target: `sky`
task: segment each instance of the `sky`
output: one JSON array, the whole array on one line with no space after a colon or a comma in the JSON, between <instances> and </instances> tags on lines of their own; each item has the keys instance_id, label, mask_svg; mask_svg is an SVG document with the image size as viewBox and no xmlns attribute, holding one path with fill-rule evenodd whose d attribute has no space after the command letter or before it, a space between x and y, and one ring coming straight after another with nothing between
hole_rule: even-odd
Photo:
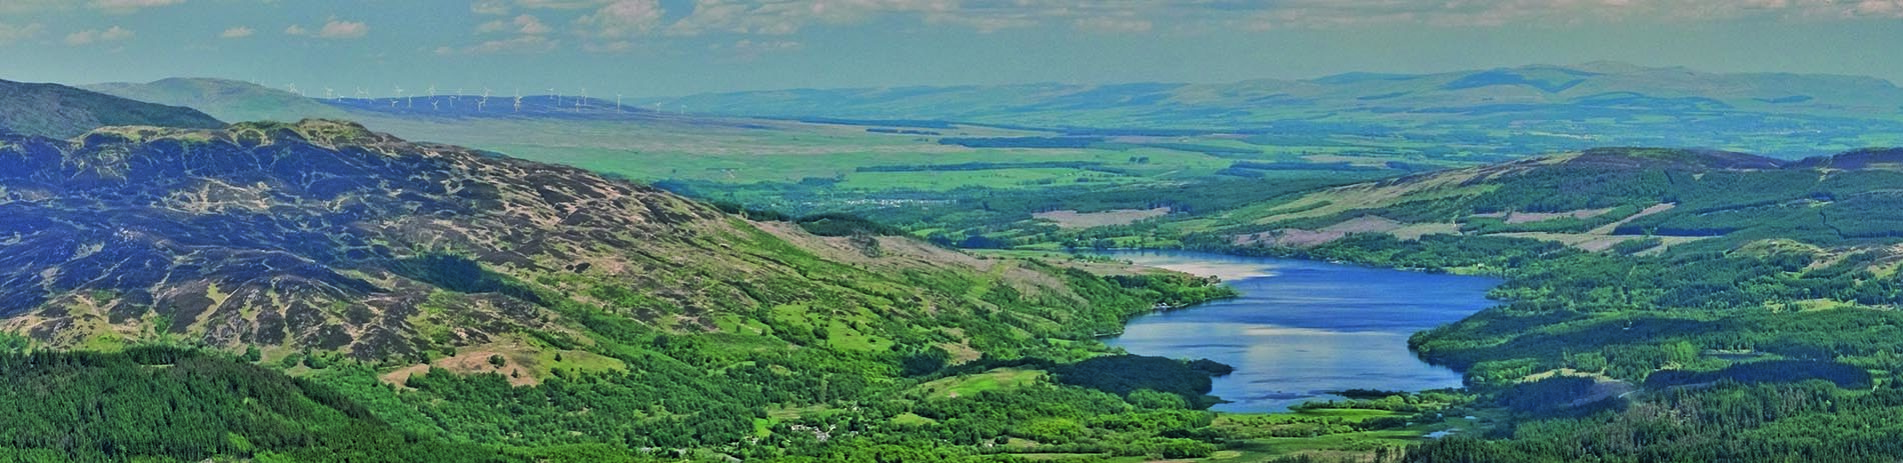
<instances>
[{"instance_id":1,"label":"sky","mask_svg":"<svg viewBox=\"0 0 1903 463\"><path fill-rule=\"evenodd\" d=\"M332 91L389 95L399 86L409 90L526 92L590 90L591 95L663 96L761 89L1029 83L1224 82L1264 78L1310 78L1346 72L1422 73L1526 65L1613 61L1727 72L1785 72L1865 75L1903 81L1903 0L884 0L0 0L0 79L74 84L184 77L222 77L299 89L312 96Z\"/></svg>"}]
</instances>

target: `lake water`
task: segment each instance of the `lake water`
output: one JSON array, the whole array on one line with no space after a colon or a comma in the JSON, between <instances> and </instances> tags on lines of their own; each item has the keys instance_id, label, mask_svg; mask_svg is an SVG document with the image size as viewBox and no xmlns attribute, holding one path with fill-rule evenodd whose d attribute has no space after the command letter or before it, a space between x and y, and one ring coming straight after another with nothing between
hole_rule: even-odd
<instances>
[{"instance_id":1,"label":"lake water","mask_svg":"<svg viewBox=\"0 0 1903 463\"><path fill-rule=\"evenodd\" d=\"M1319 262L1172 251L1112 252L1112 257L1193 274L1218 276L1243 294L1239 298L1135 318L1122 335L1105 341L1135 354L1179 358L1207 358L1236 367L1232 375L1215 379L1212 394L1233 402L1212 407L1227 412L1274 412L1309 400L1340 399L1325 392L1356 388L1414 391L1462 386L1460 373L1420 361L1406 346L1410 334L1452 322L1496 304L1484 295L1501 281L1491 278L1422 273Z\"/></svg>"}]
</instances>

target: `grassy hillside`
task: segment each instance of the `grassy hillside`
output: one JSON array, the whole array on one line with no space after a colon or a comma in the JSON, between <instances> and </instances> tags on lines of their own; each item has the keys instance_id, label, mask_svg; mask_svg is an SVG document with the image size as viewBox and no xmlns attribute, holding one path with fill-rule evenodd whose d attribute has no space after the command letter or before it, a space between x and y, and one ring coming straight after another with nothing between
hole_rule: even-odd
<instances>
[{"instance_id":1,"label":"grassy hillside","mask_svg":"<svg viewBox=\"0 0 1903 463\"><path fill-rule=\"evenodd\" d=\"M0 132L61 138L73 137L100 127L134 125L187 128L215 128L224 126L222 122L196 110L184 107L159 105L53 84L33 84L0 80Z\"/></svg>"}]
</instances>

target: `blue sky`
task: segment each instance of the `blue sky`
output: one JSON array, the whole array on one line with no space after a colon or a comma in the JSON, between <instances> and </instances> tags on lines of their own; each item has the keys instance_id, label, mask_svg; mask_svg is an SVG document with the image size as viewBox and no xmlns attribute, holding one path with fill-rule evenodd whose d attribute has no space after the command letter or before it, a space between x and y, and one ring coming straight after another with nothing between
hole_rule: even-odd
<instances>
[{"instance_id":1,"label":"blue sky","mask_svg":"<svg viewBox=\"0 0 1903 463\"><path fill-rule=\"evenodd\" d=\"M593 95L651 96L749 89L1052 82L1097 83L1146 81L1219 82L1263 78L1306 78L1351 71L1428 72L1529 64L1566 64L1605 60L1726 71L1764 71L1856 74L1903 80L1903 0L1105 0L1093 2L1026 0L0 0L0 79L71 83L146 81L175 76L233 77L280 87L295 84L310 94L327 87L389 94L393 87L463 89L591 91Z\"/></svg>"}]
</instances>

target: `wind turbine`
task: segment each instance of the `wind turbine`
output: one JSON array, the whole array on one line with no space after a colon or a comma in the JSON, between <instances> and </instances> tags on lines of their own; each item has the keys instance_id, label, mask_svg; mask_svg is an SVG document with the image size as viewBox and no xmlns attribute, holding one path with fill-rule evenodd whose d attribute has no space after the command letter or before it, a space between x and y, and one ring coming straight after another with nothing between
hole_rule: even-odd
<instances>
[{"instance_id":1,"label":"wind turbine","mask_svg":"<svg viewBox=\"0 0 1903 463\"><path fill-rule=\"evenodd\" d=\"M361 87L355 88L354 96L359 99L368 99L369 94L365 89Z\"/></svg>"},{"instance_id":2,"label":"wind turbine","mask_svg":"<svg viewBox=\"0 0 1903 463\"><path fill-rule=\"evenodd\" d=\"M618 93L616 95L616 111L617 113L622 111L622 103L623 95Z\"/></svg>"},{"instance_id":3,"label":"wind turbine","mask_svg":"<svg viewBox=\"0 0 1903 463\"><path fill-rule=\"evenodd\" d=\"M335 99L335 93L334 89L329 87L324 88L325 95L325 99L330 100Z\"/></svg>"},{"instance_id":4,"label":"wind turbine","mask_svg":"<svg viewBox=\"0 0 1903 463\"><path fill-rule=\"evenodd\" d=\"M392 107L396 107L395 106L398 100L410 101L404 96L405 91L402 87L398 86L393 86L396 97L392 101Z\"/></svg>"},{"instance_id":5,"label":"wind turbine","mask_svg":"<svg viewBox=\"0 0 1903 463\"><path fill-rule=\"evenodd\" d=\"M515 91L515 95L513 101L514 112L519 113L521 108L522 102L521 90L518 87Z\"/></svg>"},{"instance_id":6,"label":"wind turbine","mask_svg":"<svg viewBox=\"0 0 1903 463\"><path fill-rule=\"evenodd\" d=\"M286 89L290 92L299 95L300 97L304 96L303 92L298 89L296 83L286 84Z\"/></svg>"},{"instance_id":7,"label":"wind turbine","mask_svg":"<svg viewBox=\"0 0 1903 463\"><path fill-rule=\"evenodd\" d=\"M584 103L587 99L588 93L586 87L581 87L579 97L575 102L575 107L579 109L580 108L584 107Z\"/></svg>"},{"instance_id":8,"label":"wind turbine","mask_svg":"<svg viewBox=\"0 0 1903 463\"><path fill-rule=\"evenodd\" d=\"M559 108L560 104L560 94L558 93L556 88L549 88L545 90L550 93L554 97L555 101L554 107Z\"/></svg>"}]
</instances>

